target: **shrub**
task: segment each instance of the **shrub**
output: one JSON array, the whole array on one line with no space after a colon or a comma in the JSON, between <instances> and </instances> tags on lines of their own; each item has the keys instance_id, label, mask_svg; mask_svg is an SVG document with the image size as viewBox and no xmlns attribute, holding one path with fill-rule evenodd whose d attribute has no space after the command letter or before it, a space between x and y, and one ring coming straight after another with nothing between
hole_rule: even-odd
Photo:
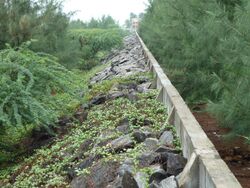
<instances>
[{"instance_id":1,"label":"shrub","mask_svg":"<svg viewBox=\"0 0 250 188\"><path fill-rule=\"evenodd\" d=\"M122 45L122 39L125 33L121 29L76 29L70 30L68 34L69 40L68 44L74 53L73 58L76 66L72 66L72 59L64 59L59 60L67 67L72 68L79 68L84 70L88 70L97 65L102 58L109 53L111 49L116 48ZM64 56L67 57L68 55ZM68 53L70 52L65 52Z\"/></svg>"},{"instance_id":2,"label":"shrub","mask_svg":"<svg viewBox=\"0 0 250 188\"><path fill-rule=\"evenodd\" d=\"M5 128L13 126L24 127L29 124L34 124L38 126L43 126L48 129L48 125L55 121L57 115L47 106L47 102L52 100L50 99L59 92L67 91L66 84L64 83L70 82L70 74L66 69L56 62L55 58L47 54L35 53L27 49L27 43L17 49L8 48L8 49L0 51L0 72L1 76L0 81L0 124L1 128Z\"/></svg>"}]
</instances>

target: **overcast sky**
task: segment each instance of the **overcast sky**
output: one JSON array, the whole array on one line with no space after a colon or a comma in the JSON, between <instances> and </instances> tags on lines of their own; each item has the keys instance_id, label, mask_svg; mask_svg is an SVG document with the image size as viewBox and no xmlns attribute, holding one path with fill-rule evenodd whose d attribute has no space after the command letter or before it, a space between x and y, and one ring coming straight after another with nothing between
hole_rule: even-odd
<instances>
[{"instance_id":1,"label":"overcast sky","mask_svg":"<svg viewBox=\"0 0 250 188\"><path fill-rule=\"evenodd\" d=\"M86 21L91 20L89 19L93 17L95 18L99 18L103 15L110 15L121 24L123 24L125 20L130 17L129 16L130 12L132 12L136 14L138 14L144 11L148 2L148 0L65 0L64 6L64 10L67 12L73 11L77 11L75 14L74 19L78 19L78 18L84 21Z\"/></svg>"}]
</instances>

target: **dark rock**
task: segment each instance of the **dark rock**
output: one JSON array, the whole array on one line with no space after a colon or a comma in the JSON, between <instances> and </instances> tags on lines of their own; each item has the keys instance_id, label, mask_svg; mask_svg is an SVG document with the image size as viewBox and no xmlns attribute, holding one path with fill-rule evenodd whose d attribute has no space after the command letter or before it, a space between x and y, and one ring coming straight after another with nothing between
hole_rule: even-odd
<instances>
[{"instance_id":1,"label":"dark rock","mask_svg":"<svg viewBox=\"0 0 250 188\"><path fill-rule=\"evenodd\" d=\"M149 89L151 84L152 83L144 83L137 86L137 91L141 93L145 93L151 90Z\"/></svg>"},{"instance_id":2,"label":"dark rock","mask_svg":"<svg viewBox=\"0 0 250 188\"><path fill-rule=\"evenodd\" d=\"M78 177L73 179L71 183L71 187L76 188L91 188L89 187L101 188L106 187L109 183L114 181L116 178L118 174L117 175L117 170L119 166L119 163L117 162L111 161L105 162L101 161L92 166L90 170L90 175L82 175Z\"/></svg>"},{"instance_id":3,"label":"dark rock","mask_svg":"<svg viewBox=\"0 0 250 188\"><path fill-rule=\"evenodd\" d=\"M120 84L116 87L121 91L124 90L136 90L137 88L137 84L133 82L130 83Z\"/></svg>"},{"instance_id":4,"label":"dark rock","mask_svg":"<svg viewBox=\"0 0 250 188\"><path fill-rule=\"evenodd\" d=\"M113 139L114 131L109 129L105 129L107 130L102 130L100 134L99 133L98 138L95 143L94 148L99 147L107 146L107 144L111 142Z\"/></svg>"},{"instance_id":5,"label":"dark rock","mask_svg":"<svg viewBox=\"0 0 250 188\"><path fill-rule=\"evenodd\" d=\"M138 40L136 40L136 36L130 36L126 39L124 39L124 49L117 52L108 56L108 57L103 60L104 63L109 62L111 62L111 65L102 71L97 74L92 78L90 82L91 84L100 82L103 80L112 79L110 78L118 77L127 76L142 72L146 72L147 70L145 57L142 52L143 51L141 45L140 45ZM144 77L140 78L139 83L143 83L148 80Z\"/></svg>"},{"instance_id":6,"label":"dark rock","mask_svg":"<svg viewBox=\"0 0 250 188\"><path fill-rule=\"evenodd\" d=\"M169 177L161 181L159 185L160 185L160 188L178 188L177 181L176 183L175 176L170 176L172 177Z\"/></svg>"},{"instance_id":7,"label":"dark rock","mask_svg":"<svg viewBox=\"0 0 250 188\"><path fill-rule=\"evenodd\" d=\"M160 154L153 152L146 152L144 153L137 158L139 162L139 166L142 167L147 167L155 163L155 159L160 156L158 155Z\"/></svg>"},{"instance_id":8,"label":"dark rock","mask_svg":"<svg viewBox=\"0 0 250 188\"><path fill-rule=\"evenodd\" d=\"M130 127L128 118L124 118L126 119L121 120L118 125L117 130L125 134L128 134L129 132L129 127Z\"/></svg>"},{"instance_id":9,"label":"dark rock","mask_svg":"<svg viewBox=\"0 0 250 188\"><path fill-rule=\"evenodd\" d=\"M134 165L133 161L128 159L129 160L124 161L123 163L119 168L118 174L121 176L122 176L126 173L124 172L128 172L133 173L134 169Z\"/></svg>"},{"instance_id":10,"label":"dark rock","mask_svg":"<svg viewBox=\"0 0 250 188\"><path fill-rule=\"evenodd\" d=\"M165 169L169 174L177 176L184 168L186 164L187 160L182 156L177 154L169 153L168 152L167 168L168 169Z\"/></svg>"},{"instance_id":11,"label":"dark rock","mask_svg":"<svg viewBox=\"0 0 250 188\"><path fill-rule=\"evenodd\" d=\"M125 172L125 173L122 178L122 187L125 188L139 188L136 181L133 176L132 173L129 172Z\"/></svg>"},{"instance_id":12,"label":"dark rock","mask_svg":"<svg viewBox=\"0 0 250 188\"><path fill-rule=\"evenodd\" d=\"M77 171L76 173L75 169L71 168L67 169L66 170L68 178L70 181L77 177Z\"/></svg>"},{"instance_id":13,"label":"dark rock","mask_svg":"<svg viewBox=\"0 0 250 188\"><path fill-rule=\"evenodd\" d=\"M131 72L131 69L129 68L125 70L128 72Z\"/></svg>"},{"instance_id":14,"label":"dark rock","mask_svg":"<svg viewBox=\"0 0 250 188\"><path fill-rule=\"evenodd\" d=\"M72 162L78 160L82 159L84 157L84 153L90 149L92 147L94 142L92 141L94 140L88 139L86 140L81 144L79 149L77 153L76 153L74 158L73 156Z\"/></svg>"},{"instance_id":15,"label":"dark rock","mask_svg":"<svg viewBox=\"0 0 250 188\"><path fill-rule=\"evenodd\" d=\"M114 100L118 98L124 97L125 94L122 92L118 91L116 92L110 92L108 96L109 99Z\"/></svg>"},{"instance_id":16,"label":"dark rock","mask_svg":"<svg viewBox=\"0 0 250 188\"><path fill-rule=\"evenodd\" d=\"M153 150L157 149L157 148L159 145L159 143L157 139L155 138L147 138L144 142L145 149L149 151L153 151Z\"/></svg>"},{"instance_id":17,"label":"dark rock","mask_svg":"<svg viewBox=\"0 0 250 188\"><path fill-rule=\"evenodd\" d=\"M149 126L145 126L141 128L141 131L145 134L147 138L151 138L149 137L154 138L158 138L159 137L157 132L153 131L152 128L149 127Z\"/></svg>"},{"instance_id":18,"label":"dark rock","mask_svg":"<svg viewBox=\"0 0 250 188\"><path fill-rule=\"evenodd\" d=\"M110 142L110 145L111 149L117 152L118 151L120 151L124 149L131 148L134 146L134 142L133 141L129 135L124 135L126 136L122 136Z\"/></svg>"},{"instance_id":19,"label":"dark rock","mask_svg":"<svg viewBox=\"0 0 250 188\"><path fill-rule=\"evenodd\" d=\"M149 81L149 78L144 76L139 76L137 79L138 83L141 84L145 83Z\"/></svg>"},{"instance_id":20,"label":"dark rock","mask_svg":"<svg viewBox=\"0 0 250 188\"><path fill-rule=\"evenodd\" d=\"M132 174L133 173L127 172L125 172L123 176L118 176L115 181L108 185L107 188L139 188L138 184L137 183Z\"/></svg>"},{"instance_id":21,"label":"dark rock","mask_svg":"<svg viewBox=\"0 0 250 188\"><path fill-rule=\"evenodd\" d=\"M142 131L138 130L134 131L136 132L133 132L132 136L133 136L136 142L140 143L144 141L145 141L146 137L146 136Z\"/></svg>"},{"instance_id":22,"label":"dark rock","mask_svg":"<svg viewBox=\"0 0 250 188\"><path fill-rule=\"evenodd\" d=\"M94 143L93 140L89 139L86 140L81 144L79 149L81 153L82 152L85 152L89 150L93 144Z\"/></svg>"},{"instance_id":23,"label":"dark rock","mask_svg":"<svg viewBox=\"0 0 250 188\"><path fill-rule=\"evenodd\" d=\"M161 152L163 153L159 153L159 155L156 159L156 162L162 165L164 169L167 169L168 153L169 152Z\"/></svg>"},{"instance_id":24,"label":"dark rock","mask_svg":"<svg viewBox=\"0 0 250 188\"><path fill-rule=\"evenodd\" d=\"M122 178L118 176L119 177L115 177L117 178L112 182L108 184L106 188L122 188Z\"/></svg>"},{"instance_id":25,"label":"dark rock","mask_svg":"<svg viewBox=\"0 0 250 188\"><path fill-rule=\"evenodd\" d=\"M60 118L58 122L57 121L58 126L63 126L61 127L71 125L73 121L73 119L69 117L64 117Z\"/></svg>"},{"instance_id":26,"label":"dark rock","mask_svg":"<svg viewBox=\"0 0 250 188\"><path fill-rule=\"evenodd\" d=\"M138 97L136 92L131 92L126 95L127 99L128 99L132 102L135 102L140 98Z\"/></svg>"},{"instance_id":27,"label":"dark rock","mask_svg":"<svg viewBox=\"0 0 250 188\"><path fill-rule=\"evenodd\" d=\"M88 112L82 109L79 109L74 115L74 117L78 120L79 120L80 123L83 123L86 119L87 121L88 113Z\"/></svg>"},{"instance_id":28,"label":"dark rock","mask_svg":"<svg viewBox=\"0 0 250 188\"><path fill-rule=\"evenodd\" d=\"M159 139L162 144L171 146L172 144L173 146L173 142L174 138L173 135L171 131L166 131L161 135L160 139Z\"/></svg>"},{"instance_id":29,"label":"dark rock","mask_svg":"<svg viewBox=\"0 0 250 188\"><path fill-rule=\"evenodd\" d=\"M101 95L96 96L88 103L91 105L99 105L104 103L107 99L106 95L101 94Z\"/></svg>"},{"instance_id":30,"label":"dark rock","mask_svg":"<svg viewBox=\"0 0 250 188\"><path fill-rule=\"evenodd\" d=\"M154 123L150 120L146 119L144 121L144 126L149 126L153 124Z\"/></svg>"},{"instance_id":31,"label":"dark rock","mask_svg":"<svg viewBox=\"0 0 250 188\"><path fill-rule=\"evenodd\" d=\"M92 166L93 162L97 160L97 157L93 156L91 156L86 158L81 162L80 163L78 166L78 168L82 170L83 169L85 169L91 166Z\"/></svg>"},{"instance_id":32,"label":"dark rock","mask_svg":"<svg viewBox=\"0 0 250 188\"><path fill-rule=\"evenodd\" d=\"M150 167L151 168L153 172L150 176L149 181L149 183L152 183L154 181L159 183L159 182L168 177L168 176L167 172L163 169L162 170L161 165L158 164Z\"/></svg>"},{"instance_id":33,"label":"dark rock","mask_svg":"<svg viewBox=\"0 0 250 188\"><path fill-rule=\"evenodd\" d=\"M165 146L161 146L159 147L155 150L155 152L160 153L165 153L165 152L169 153L173 153L177 154L180 152L172 148Z\"/></svg>"}]
</instances>

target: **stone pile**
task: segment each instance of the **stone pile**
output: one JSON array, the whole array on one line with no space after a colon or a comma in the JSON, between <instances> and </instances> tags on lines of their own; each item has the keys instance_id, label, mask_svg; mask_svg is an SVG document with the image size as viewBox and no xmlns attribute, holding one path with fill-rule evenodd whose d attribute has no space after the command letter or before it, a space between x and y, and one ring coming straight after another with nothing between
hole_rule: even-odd
<instances>
[{"instance_id":1,"label":"stone pile","mask_svg":"<svg viewBox=\"0 0 250 188\"><path fill-rule=\"evenodd\" d=\"M179 151L174 148L174 136L171 131L164 129L158 132L154 132L149 126L153 123L145 119L140 129L136 129L129 133L130 125L129 119L125 118L116 125L116 130L123 134L115 139L106 139L102 142L97 144L90 140L86 140L81 146L77 157L81 158L84 152L92 148L100 146L109 146L109 153L119 153L135 147L138 143L143 145L141 152L136 159L136 161L129 158L124 161L109 161L104 163L99 160L102 156L88 156L81 160L77 167L68 170L68 176L71 181L71 187L76 188L145 188L149 185L150 188L177 188L176 176L181 173L186 163L186 159L183 158ZM141 72L147 72L141 46L135 36L131 36L124 39L124 49L112 55L104 61L112 64L91 79L91 84L97 83L103 80L110 79L117 77L126 77ZM125 97L131 101L137 101L137 93L144 93L150 91L150 81L147 77L141 76L134 81L124 84L118 84L112 87L108 94L97 95L88 104L87 108L105 103L108 100L113 100L121 97ZM84 175L79 175L73 170L77 168L81 170L89 168L89 173ZM101 133L100 137L105 138L110 138L113 132L110 129L105 132ZM139 169L147 168L147 172L142 172Z\"/></svg>"},{"instance_id":2,"label":"stone pile","mask_svg":"<svg viewBox=\"0 0 250 188\"><path fill-rule=\"evenodd\" d=\"M115 52L103 61L104 64L108 63L112 63L108 67L99 73L98 73L91 79L90 83L92 84L100 82L104 80L111 79L115 77L125 77L141 72L146 72L148 71L145 64L145 58L143 54L143 50L139 43L139 42L136 36L129 36L124 39L124 49Z\"/></svg>"}]
</instances>

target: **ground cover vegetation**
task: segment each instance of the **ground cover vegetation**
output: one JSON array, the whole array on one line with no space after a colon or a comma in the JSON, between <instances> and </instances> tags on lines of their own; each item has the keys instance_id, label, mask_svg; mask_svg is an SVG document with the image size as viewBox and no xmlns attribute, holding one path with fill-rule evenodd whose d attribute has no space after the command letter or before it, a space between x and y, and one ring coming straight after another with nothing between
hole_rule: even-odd
<instances>
[{"instance_id":1,"label":"ground cover vegetation","mask_svg":"<svg viewBox=\"0 0 250 188\"><path fill-rule=\"evenodd\" d=\"M41 146L33 146L31 142L36 142L34 137L55 137L58 133L57 127L60 122L62 117L72 116L78 108L83 102L83 96L88 88L88 81L91 75L104 66L95 67L100 61L112 48L116 48L122 45L123 32L112 18L108 16L104 16L96 25L89 27L83 27L83 25L76 30L72 30L70 18L71 14L65 14L62 10L62 2L53 0L1 0L0 5L0 106L0 162L1 168L9 165L9 163L22 161L23 156L28 155L36 148ZM82 44L80 38L85 39Z\"/></svg>"},{"instance_id":2,"label":"ground cover vegetation","mask_svg":"<svg viewBox=\"0 0 250 188\"><path fill-rule=\"evenodd\" d=\"M139 128L141 129L146 121L151 123L150 127L155 133L164 130L171 130L174 135L174 145L177 152L180 152L180 144L177 138L175 128L165 123L167 118L166 114L166 110L163 105L159 103L156 99L158 92L157 90L152 90L148 92L139 94L137 101L132 101L127 98L118 98L114 100L107 101L102 104L94 106L87 111L88 117L83 123L73 122L73 127L68 134L56 140L50 147L45 147L37 150L35 154L31 157L26 158L23 162L10 168L0 171L0 184L4 187L69 187L71 180L72 172L77 173L74 175L85 175L87 178L91 172L90 168L95 165L97 161L92 164L87 168L83 168L79 165L83 158L90 156L98 156L97 160L104 164L113 161L123 161L129 158L134 162L134 172L140 171L146 174L150 174L150 168L144 168L140 167L138 159L142 152L147 150L143 144L133 140L134 143L138 143L132 148L116 152L110 150L110 145L105 143L120 137L123 133L117 130L117 126L121 122L128 118L130 126L128 133L132 138L133 132ZM140 83L141 73L127 78L116 78L97 84L87 92L85 100L90 100L101 94L107 94L114 86L128 84L136 82ZM151 79L151 75L143 74L144 78L147 77ZM86 143L92 143L88 147L84 147ZM145 182L147 182L147 176L145 176ZM91 73L92 76L96 70Z\"/></svg>"},{"instance_id":3,"label":"ground cover vegetation","mask_svg":"<svg viewBox=\"0 0 250 188\"><path fill-rule=\"evenodd\" d=\"M250 89L250 61L249 50L250 26L247 20L250 15L250 2L242 0L213 0L209 1L201 0L156 0L149 1L149 5L142 21L140 29L140 33L145 42L164 68L166 72L180 92L183 97L190 103L209 103L209 111L217 117L223 126L230 128L229 138L237 136L245 137L249 142L250 134Z\"/></svg>"}]
</instances>

